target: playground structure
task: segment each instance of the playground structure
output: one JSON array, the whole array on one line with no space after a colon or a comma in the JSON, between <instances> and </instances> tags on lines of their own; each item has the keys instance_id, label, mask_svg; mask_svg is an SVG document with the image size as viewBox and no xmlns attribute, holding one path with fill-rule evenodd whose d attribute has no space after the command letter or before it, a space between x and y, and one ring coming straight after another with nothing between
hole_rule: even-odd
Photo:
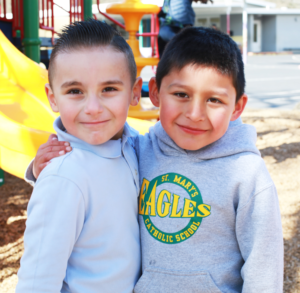
<instances>
[{"instance_id":1,"label":"playground structure","mask_svg":"<svg viewBox=\"0 0 300 293\"><path fill-rule=\"evenodd\" d=\"M131 48L133 52L135 59L137 67L137 76L140 76L141 71L144 66L150 65L154 66L157 65L159 60L157 42L156 45L156 57L145 58L141 55L139 47L139 42L135 36L146 35L144 34L138 34L139 26L141 19L144 14L152 14L152 24L156 25L158 30L158 21L157 14L160 10L158 6L150 4L144 4L139 0L126 0L124 3L114 4L106 10L110 14L121 14L125 22L125 29L129 34L129 38L127 41ZM141 106L141 102L135 107L130 106L128 116L141 119L157 119L159 114L157 110L151 111L144 111ZM159 30L157 32L148 34L149 37L157 36ZM154 54L154 47L152 47L152 54Z\"/></svg>"},{"instance_id":2,"label":"playground structure","mask_svg":"<svg viewBox=\"0 0 300 293\"><path fill-rule=\"evenodd\" d=\"M51 0L40 0L40 6L43 10L36 22L32 18L28 19L34 13L39 16L38 0L12 0L12 18L8 18L4 7L0 12L0 21L12 22L13 37L20 35L26 56L22 53L0 32L0 155L0 168L16 176L23 178L26 168L36 153L39 146L47 141L50 134L54 132L53 121L58 115L52 112L45 93L44 86L48 81L47 71L39 66L39 49L40 41L38 37L38 28L45 29L52 32L52 40L55 33L54 28L54 16L49 11L55 3ZM121 13L125 20L125 29L129 31L130 36L128 42L132 48L138 65L139 75L142 68L147 65L156 65L159 57L143 58L139 51L137 36L142 35L137 33L140 20L145 13L157 13L160 9L154 5L145 5L136 0L127 0L124 4L112 5L110 13ZM128 123L142 134L146 132L154 123L134 118L152 119L158 117L158 111L142 111L140 104L136 110L131 108L129 112ZM91 0L70 0L70 21L88 19L92 14L92 10L87 8L87 3L91 4ZM157 36L157 32L143 36ZM24 26L21 25L24 20Z\"/></svg>"}]
</instances>

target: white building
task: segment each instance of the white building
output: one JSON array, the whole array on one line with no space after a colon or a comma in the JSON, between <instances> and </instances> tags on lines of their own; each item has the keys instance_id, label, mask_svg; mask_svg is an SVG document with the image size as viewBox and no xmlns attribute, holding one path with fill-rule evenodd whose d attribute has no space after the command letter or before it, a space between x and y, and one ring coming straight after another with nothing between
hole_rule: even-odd
<instances>
[{"instance_id":1,"label":"white building","mask_svg":"<svg viewBox=\"0 0 300 293\"><path fill-rule=\"evenodd\" d=\"M246 0L245 3L241 0L214 0L214 3L202 4L193 2L193 7L196 14L195 22L195 26L201 26L210 27L214 24L223 32L229 32L234 40L242 47L243 43L243 10L247 15L247 46L248 52L270 52L293 51L300 51L300 9L291 9L284 7L278 7L277 3L257 0ZM55 6L55 29L59 32L61 28L69 22L69 18L66 12ZM150 32L150 14L143 17L141 28L145 32ZM108 0L101 1L100 8L102 12L106 12L106 7L112 3L124 2L121 0ZM146 53L150 45L150 38L140 38L140 45ZM164 0L142 0L143 3L148 3L162 6ZM96 4L93 5L93 13L100 19L106 19L98 12L98 8ZM68 9L69 0L60 0L60 5ZM40 30L40 37L50 37L49 32ZM110 15L121 22L124 23L122 17L118 15ZM300 8L300 2L299 0L288 0L291 1L299 1L296 5L290 5Z\"/></svg>"},{"instance_id":2,"label":"white building","mask_svg":"<svg viewBox=\"0 0 300 293\"><path fill-rule=\"evenodd\" d=\"M247 35L248 51L253 52L269 52L292 51L300 51L300 9L277 8L275 3L256 0L246 0L245 7L243 2L238 1L226 2L216 2L213 4L199 4L193 5L197 16L196 17L195 26L211 26L214 22L220 30L224 32L230 31L233 39L239 44L243 45L243 9L247 14Z\"/></svg>"},{"instance_id":3,"label":"white building","mask_svg":"<svg viewBox=\"0 0 300 293\"><path fill-rule=\"evenodd\" d=\"M285 7L278 8L274 2L268 2L257 0L236 1L229 1L215 0L214 3L203 4L194 2L193 7L196 14L195 26L201 26L210 27L214 24L223 32L230 32L234 40L242 47L243 43L243 10L247 15L247 36L248 52L270 52L293 51L300 51L300 9L289 9ZM163 0L151 1L145 1L145 3L151 3L158 2L155 4L162 6ZM299 3L296 3L296 7L300 7Z\"/></svg>"}]
</instances>

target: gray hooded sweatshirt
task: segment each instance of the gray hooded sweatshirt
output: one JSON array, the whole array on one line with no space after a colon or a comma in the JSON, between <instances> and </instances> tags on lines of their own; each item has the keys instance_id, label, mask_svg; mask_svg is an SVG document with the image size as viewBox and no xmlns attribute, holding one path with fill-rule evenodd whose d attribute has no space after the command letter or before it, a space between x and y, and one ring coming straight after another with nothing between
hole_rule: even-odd
<instances>
[{"instance_id":1,"label":"gray hooded sweatshirt","mask_svg":"<svg viewBox=\"0 0 300 293\"><path fill-rule=\"evenodd\" d=\"M254 127L237 121L231 124L224 136L212 144L196 151L187 151L178 147L166 133L160 123L156 124L146 136L139 136L136 142L141 184L139 206L143 273L134 290L135 293L170 293L207 292L280 293L283 289L283 240L279 204L275 187L256 146L256 132Z\"/></svg>"}]
</instances>

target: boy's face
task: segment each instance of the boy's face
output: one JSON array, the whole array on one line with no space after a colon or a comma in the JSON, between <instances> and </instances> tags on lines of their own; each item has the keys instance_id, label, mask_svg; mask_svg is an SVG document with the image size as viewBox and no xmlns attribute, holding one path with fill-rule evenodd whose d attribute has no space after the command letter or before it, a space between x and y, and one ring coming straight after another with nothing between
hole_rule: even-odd
<instances>
[{"instance_id":1,"label":"boy's face","mask_svg":"<svg viewBox=\"0 0 300 293\"><path fill-rule=\"evenodd\" d=\"M231 77L223 75L213 68L196 65L187 65L180 71L174 70L162 79L161 87L159 93L154 78L149 82L149 93L153 104L160 107L160 118L162 126L175 143L180 147L187 150L197 150L206 146L216 141L224 135L229 125L229 122L237 119L241 114L247 102L247 96L243 95L241 99L236 103L236 91L233 85Z\"/></svg>"},{"instance_id":2,"label":"boy's face","mask_svg":"<svg viewBox=\"0 0 300 293\"><path fill-rule=\"evenodd\" d=\"M111 139L116 139L121 138L125 121L126 121L129 105L136 105L139 100L142 83L141 79L137 79L133 87L131 81L127 61L124 54L109 47L98 47L94 48L84 48L64 53L59 53L55 60L52 84L52 88L46 84L46 92L52 108L56 112L60 112L62 122L65 127L67 132L84 141L93 145L101 144Z\"/></svg>"}]
</instances>

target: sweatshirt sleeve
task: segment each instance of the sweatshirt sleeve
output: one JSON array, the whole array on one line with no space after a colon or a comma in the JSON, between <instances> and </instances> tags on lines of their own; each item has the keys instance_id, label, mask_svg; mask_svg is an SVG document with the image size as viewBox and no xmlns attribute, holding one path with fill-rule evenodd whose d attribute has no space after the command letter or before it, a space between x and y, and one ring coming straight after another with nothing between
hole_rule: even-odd
<instances>
[{"instance_id":1,"label":"sweatshirt sleeve","mask_svg":"<svg viewBox=\"0 0 300 293\"><path fill-rule=\"evenodd\" d=\"M75 183L65 178L52 175L39 180L35 187L28 206L28 216L24 238L24 254L21 260L21 267L18 273L18 277L19 281L16 289L16 293L35 292L40 293L49 292L53 293L61 291L63 281L66 275L68 260L73 249L74 245L80 234L83 226L85 214L85 207L82 193Z\"/></svg>"},{"instance_id":2,"label":"sweatshirt sleeve","mask_svg":"<svg viewBox=\"0 0 300 293\"><path fill-rule=\"evenodd\" d=\"M32 186L34 186L36 182L37 179L34 177L33 172L33 165L34 159L33 159L28 166L25 172L25 176L24 177L25 181L28 183Z\"/></svg>"},{"instance_id":3,"label":"sweatshirt sleeve","mask_svg":"<svg viewBox=\"0 0 300 293\"><path fill-rule=\"evenodd\" d=\"M241 270L241 274L244 281L242 293L258 292L271 293L279 293L283 292L283 239L281 219L277 193L274 184L271 184L252 197L252 199L244 206L237 210L236 228L237 238L242 256L245 262Z\"/></svg>"}]
</instances>

